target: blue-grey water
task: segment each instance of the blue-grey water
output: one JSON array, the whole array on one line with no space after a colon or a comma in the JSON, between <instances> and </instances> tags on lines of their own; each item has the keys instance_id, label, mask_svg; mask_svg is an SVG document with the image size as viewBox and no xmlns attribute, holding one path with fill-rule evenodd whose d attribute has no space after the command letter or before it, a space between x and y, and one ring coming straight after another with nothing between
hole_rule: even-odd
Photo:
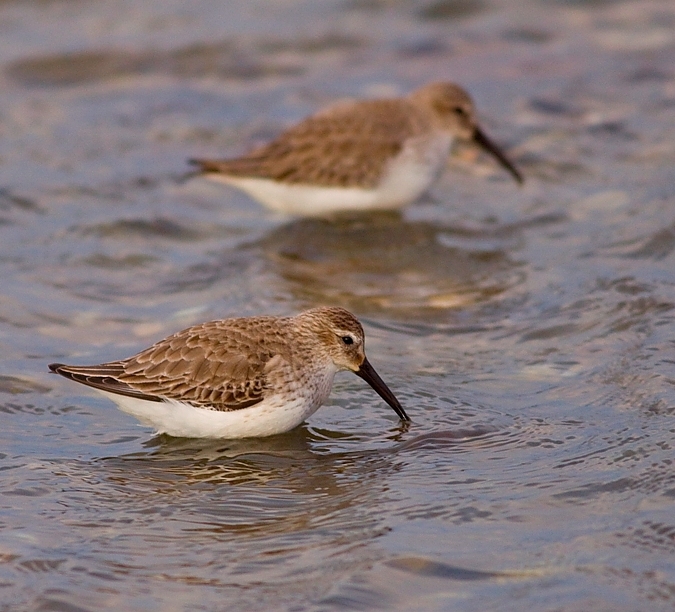
<instances>
[{"instance_id":1,"label":"blue-grey water","mask_svg":"<svg viewBox=\"0 0 675 612\"><path fill-rule=\"evenodd\" d=\"M346 0L342 1L4 0L0 10L0 611L186 610L631 611L673 610L675 602L675 6L670 0ZM391 411L360 379L344 373L325 407L294 432L268 439L209 442L158 437L91 391L46 372L49 362L93 363L127 356L175 330L211 318L265 313L289 314L320 303L347 306L365 322L370 359L414 420L402 430ZM188 157L236 155L335 99L399 94L439 78L459 81L474 95L486 132L504 147L528 179L521 189L489 158L468 147L458 149L430 195L398 213L303 221L272 214L242 194L203 180L184 180Z\"/></svg>"}]
</instances>

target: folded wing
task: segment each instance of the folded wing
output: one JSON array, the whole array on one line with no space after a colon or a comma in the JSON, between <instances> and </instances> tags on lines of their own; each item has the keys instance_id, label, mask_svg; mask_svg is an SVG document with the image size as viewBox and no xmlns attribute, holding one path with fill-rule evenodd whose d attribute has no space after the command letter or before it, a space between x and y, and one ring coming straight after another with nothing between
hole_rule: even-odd
<instances>
[{"instance_id":1,"label":"folded wing","mask_svg":"<svg viewBox=\"0 0 675 612\"><path fill-rule=\"evenodd\" d=\"M400 152L405 138L415 133L415 128L422 119L413 107L408 108L388 100L379 100L336 105L295 125L268 144L262 146L239 158L222 160L190 159L204 174L215 173L234 177L261 178L291 183L328 187L358 187L367 189L376 187L388 161Z\"/></svg>"},{"instance_id":2,"label":"folded wing","mask_svg":"<svg viewBox=\"0 0 675 612\"><path fill-rule=\"evenodd\" d=\"M278 356L273 349L261 350L255 342L247 342L245 330L223 328L223 322L211 322L184 330L159 342L129 359L92 366L74 366L53 363L49 366L52 371L72 380L105 392L123 395L147 401L161 401L171 399L214 410L231 411L252 406L262 401L268 388L267 379L269 365L278 362L273 357Z\"/></svg>"}]
</instances>

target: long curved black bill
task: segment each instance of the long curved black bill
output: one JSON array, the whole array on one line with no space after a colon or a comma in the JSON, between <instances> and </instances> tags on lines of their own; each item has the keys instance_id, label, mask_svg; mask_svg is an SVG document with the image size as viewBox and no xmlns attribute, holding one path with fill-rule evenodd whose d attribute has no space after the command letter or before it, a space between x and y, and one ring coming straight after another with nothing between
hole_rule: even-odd
<instances>
[{"instance_id":1,"label":"long curved black bill","mask_svg":"<svg viewBox=\"0 0 675 612\"><path fill-rule=\"evenodd\" d=\"M359 370L354 373L366 381L390 407L394 410L401 420L406 421L410 421L410 419L395 396L370 364L365 358Z\"/></svg>"},{"instance_id":2,"label":"long curved black bill","mask_svg":"<svg viewBox=\"0 0 675 612\"><path fill-rule=\"evenodd\" d=\"M505 155L480 129L476 127L474 133L473 140L494 157L514 178L518 184L522 184L524 180L522 175L508 159Z\"/></svg>"}]
</instances>

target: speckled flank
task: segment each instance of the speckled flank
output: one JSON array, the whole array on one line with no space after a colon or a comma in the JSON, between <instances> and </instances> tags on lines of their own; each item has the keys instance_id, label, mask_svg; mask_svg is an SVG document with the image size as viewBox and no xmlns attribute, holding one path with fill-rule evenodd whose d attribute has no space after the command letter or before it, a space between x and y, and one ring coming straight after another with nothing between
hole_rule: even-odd
<instances>
[{"instance_id":1,"label":"speckled flank","mask_svg":"<svg viewBox=\"0 0 675 612\"><path fill-rule=\"evenodd\" d=\"M164 339L128 359L94 366L50 365L50 369L66 377L99 390L118 404L120 408L160 431L178 436L201 437L240 437L270 435L292 429L319 408L329 395L335 373L341 370L351 370L362 375L370 367L365 357L363 327L352 314L342 308L316 308L292 317L258 317L217 320L190 327ZM400 416L408 418L387 387L375 375L366 379Z\"/></svg>"}]
</instances>

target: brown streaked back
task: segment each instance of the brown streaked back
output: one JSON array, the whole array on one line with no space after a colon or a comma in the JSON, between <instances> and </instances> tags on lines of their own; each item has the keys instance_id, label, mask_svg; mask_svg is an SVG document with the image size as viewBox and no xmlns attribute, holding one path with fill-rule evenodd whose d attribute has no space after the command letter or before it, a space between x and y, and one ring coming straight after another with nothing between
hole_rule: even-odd
<instances>
[{"instance_id":1,"label":"brown streaked back","mask_svg":"<svg viewBox=\"0 0 675 612\"><path fill-rule=\"evenodd\" d=\"M227 160L190 159L205 173L218 173L234 177L261 178L293 184L308 184L325 187L355 187L367 189L376 187L388 162L400 152L407 138L427 133L430 128L430 117L405 99L388 99L337 104L293 126L273 141L256 149L241 157Z\"/></svg>"},{"instance_id":2,"label":"brown streaked back","mask_svg":"<svg viewBox=\"0 0 675 612\"><path fill-rule=\"evenodd\" d=\"M213 321L187 328L160 341L134 356L122 361L83 367L52 364L49 369L69 378L100 390L155 401L168 398L199 406L217 410L236 410L254 405L263 400L267 384L267 366L274 355L284 355L288 350L284 332L288 318L253 317Z\"/></svg>"}]
</instances>

